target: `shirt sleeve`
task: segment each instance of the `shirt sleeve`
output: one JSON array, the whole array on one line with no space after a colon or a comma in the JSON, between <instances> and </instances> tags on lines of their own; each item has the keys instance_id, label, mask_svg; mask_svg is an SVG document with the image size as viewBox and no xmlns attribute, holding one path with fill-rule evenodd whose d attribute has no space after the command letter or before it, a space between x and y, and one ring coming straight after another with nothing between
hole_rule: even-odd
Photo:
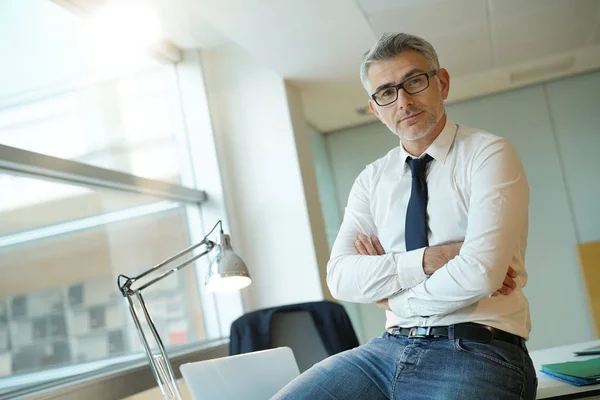
<instances>
[{"instance_id":1,"label":"shirt sleeve","mask_svg":"<svg viewBox=\"0 0 600 400\"><path fill-rule=\"evenodd\" d=\"M327 266L327 284L334 298L345 301L365 303L371 303L388 298L403 289L415 286L427 278L422 267L424 248L404 253L390 253L380 256L364 256L357 253L355 245L359 232L369 237L378 233L370 209L370 187L371 179L368 167L358 177L351 190L343 221L337 237L333 246L330 260Z\"/></svg>"},{"instance_id":2,"label":"shirt sleeve","mask_svg":"<svg viewBox=\"0 0 600 400\"><path fill-rule=\"evenodd\" d=\"M414 287L399 293L389 299L389 306L393 313L401 317L427 316L446 314L475 303L481 299L492 294L502 286L503 282L523 229L526 229L529 201L529 188L522 164L513 146L504 138L496 138L481 148L475 156L471 168L471 189L466 236L460 254L434 273L430 278Z\"/></svg>"}]
</instances>

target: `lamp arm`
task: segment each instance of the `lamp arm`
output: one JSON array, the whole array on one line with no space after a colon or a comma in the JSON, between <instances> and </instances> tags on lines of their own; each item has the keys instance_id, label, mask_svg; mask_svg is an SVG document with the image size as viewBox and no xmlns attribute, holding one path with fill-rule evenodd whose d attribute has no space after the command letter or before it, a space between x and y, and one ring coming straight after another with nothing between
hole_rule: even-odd
<instances>
[{"instance_id":1,"label":"lamp arm","mask_svg":"<svg viewBox=\"0 0 600 400\"><path fill-rule=\"evenodd\" d=\"M178 253L166 260L156 265L134 277L129 277L125 275L121 274L117 277L117 285L121 294L125 297L134 293L132 292L139 291L150 286L156 282L161 280L205 255L213 249L216 245L216 243L208 239L208 238L219 225L220 229L220 233L223 234L222 222L220 219L202 240L202 241ZM206 245L206 250L202 253L166 272L140 287L134 290L131 287L135 282L186 254L203 245Z\"/></svg>"},{"instance_id":2,"label":"lamp arm","mask_svg":"<svg viewBox=\"0 0 600 400\"><path fill-rule=\"evenodd\" d=\"M165 277L170 275L174 272L176 272L187 265L205 255L213 249L216 245L216 243L208 239L208 238L218 226L220 230L223 235L223 224L220 219L206 235L202 241L176 254L172 257L160 263L136 276L132 277L121 274L117 277L117 285L123 297L126 297L128 292L133 295L133 291L131 285L145 276L153 272L195 249L203 245L206 245L206 251L188 261L181 264L144 285L136 290L141 290L151 285Z\"/></svg>"},{"instance_id":3,"label":"lamp arm","mask_svg":"<svg viewBox=\"0 0 600 400\"><path fill-rule=\"evenodd\" d=\"M188 265L207 254L215 247L216 243L206 239L203 240L203 241L181 252L175 256L157 265L134 277L129 277L122 274L118 275L117 282L121 294L125 297L131 295L135 292L140 291L150 286L177 271ZM167 271L136 289L132 289L131 286L137 281L151 273L159 269L179 257L192 251L202 245L206 245L206 250L203 252Z\"/></svg>"}]
</instances>

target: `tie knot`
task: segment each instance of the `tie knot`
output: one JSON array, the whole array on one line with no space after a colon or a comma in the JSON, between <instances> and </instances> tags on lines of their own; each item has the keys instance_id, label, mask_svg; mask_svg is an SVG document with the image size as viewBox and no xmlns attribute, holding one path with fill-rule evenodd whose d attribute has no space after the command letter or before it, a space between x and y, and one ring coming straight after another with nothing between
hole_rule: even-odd
<instances>
[{"instance_id":1,"label":"tie knot","mask_svg":"<svg viewBox=\"0 0 600 400\"><path fill-rule=\"evenodd\" d=\"M427 163L433 159L428 153L422 158L415 158L407 157L406 161L410 168L412 173L412 177L425 178L425 171Z\"/></svg>"}]
</instances>

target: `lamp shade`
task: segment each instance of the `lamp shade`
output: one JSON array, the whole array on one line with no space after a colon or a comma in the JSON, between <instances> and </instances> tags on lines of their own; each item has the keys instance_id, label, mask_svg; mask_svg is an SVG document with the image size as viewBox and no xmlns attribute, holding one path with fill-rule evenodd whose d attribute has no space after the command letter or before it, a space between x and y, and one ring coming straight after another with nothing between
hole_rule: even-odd
<instances>
[{"instance_id":1,"label":"lamp shade","mask_svg":"<svg viewBox=\"0 0 600 400\"><path fill-rule=\"evenodd\" d=\"M220 234L220 242L215 249L216 254L210 266L206 279L206 286L208 290L218 292L231 291L241 289L247 286L251 283L250 275L244 262L232 249L229 235Z\"/></svg>"}]
</instances>

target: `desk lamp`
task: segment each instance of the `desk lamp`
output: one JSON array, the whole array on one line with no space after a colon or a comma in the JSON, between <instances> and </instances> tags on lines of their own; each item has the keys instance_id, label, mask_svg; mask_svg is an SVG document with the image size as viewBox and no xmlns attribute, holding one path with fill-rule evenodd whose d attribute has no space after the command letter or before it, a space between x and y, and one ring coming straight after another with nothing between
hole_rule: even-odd
<instances>
[{"instance_id":1,"label":"desk lamp","mask_svg":"<svg viewBox=\"0 0 600 400\"><path fill-rule=\"evenodd\" d=\"M207 274L205 285L208 290L215 291L230 291L244 288L252 282L245 264L239 256L233 252L229 235L224 234L221 221L219 221L205 237L202 241L184 250L161 263L134 277L129 277L122 274L118 276L117 284L121 293L127 300L130 311L148 360L164 398L170 400L182 400L181 395L177 386L176 379L162 341L146 306L141 291L151 286L168 276L191 264L196 260L214 251L215 256ZM156 273L180 257L193 251L204 245L204 251L164 272L154 279L148 277L151 273ZM147 336L144 332L138 310L141 311L156 343L156 348L150 346ZM218 225L220 229L220 241L216 243L208 239ZM146 283L139 283L149 279Z\"/></svg>"}]
</instances>

